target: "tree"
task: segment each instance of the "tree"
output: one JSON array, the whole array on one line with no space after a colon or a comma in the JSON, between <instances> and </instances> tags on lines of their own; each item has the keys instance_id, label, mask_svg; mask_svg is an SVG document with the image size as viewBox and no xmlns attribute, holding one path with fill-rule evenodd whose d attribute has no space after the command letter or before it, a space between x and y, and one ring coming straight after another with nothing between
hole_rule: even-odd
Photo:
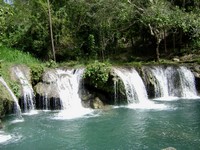
<instances>
[{"instance_id":1,"label":"tree","mask_svg":"<svg viewBox=\"0 0 200 150\"><path fill-rule=\"evenodd\" d=\"M56 62L55 48L54 45L53 30L52 27L52 20L51 15L50 4L49 0L47 0L48 6L49 22L50 29L50 33L52 46L53 57L55 62Z\"/></svg>"},{"instance_id":2,"label":"tree","mask_svg":"<svg viewBox=\"0 0 200 150\"><path fill-rule=\"evenodd\" d=\"M145 9L143 9L143 12L141 18L141 22L146 26L148 26L150 31L151 35L155 37L156 41L156 60L159 61L160 59L160 55L159 48L160 42L164 39L165 39L168 34L168 32L173 26L171 18L172 18L173 12L172 12L170 4L168 2L161 0L152 0L151 2L150 0L150 5Z\"/></svg>"}]
</instances>

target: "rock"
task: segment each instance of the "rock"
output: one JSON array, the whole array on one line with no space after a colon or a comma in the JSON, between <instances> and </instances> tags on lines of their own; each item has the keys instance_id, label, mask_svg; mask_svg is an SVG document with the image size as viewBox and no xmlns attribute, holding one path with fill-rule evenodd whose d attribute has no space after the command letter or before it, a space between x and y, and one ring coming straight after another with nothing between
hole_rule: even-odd
<instances>
[{"instance_id":1,"label":"rock","mask_svg":"<svg viewBox=\"0 0 200 150\"><path fill-rule=\"evenodd\" d=\"M91 100L91 104L90 104L93 109L102 109L104 106L103 102L97 97L92 101Z\"/></svg>"},{"instance_id":2,"label":"rock","mask_svg":"<svg viewBox=\"0 0 200 150\"><path fill-rule=\"evenodd\" d=\"M168 147L166 148L160 150L177 150L173 147Z\"/></svg>"},{"instance_id":3,"label":"rock","mask_svg":"<svg viewBox=\"0 0 200 150\"><path fill-rule=\"evenodd\" d=\"M36 98L36 108L41 109L45 108L44 107L44 105L48 105L49 106L45 106L46 108L54 110L55 109L61 109L60 99L59 92L57 85L54 83L50 84L44 83L39 82L41 83L39 83L35 86Z\"/></svg>"},{"instance_id":4,"label":"rock","mask_svg":"<svg viewBox=\"0 0 200 150\"><path fill-rule=\"evenodd\" d=\"M180 59L176 58L171 59L175 62L180 62Z\"/></svg>"},{"instance_id":5,"label":"rock","mask_svg":"<svg viewBox=\"0 0 200 150\"><path fill-rule=\"evenodd\" d=\"M6 113L8 113L12 112L12 107L13 109L14 102L12 97L8 91L0 81L0 118L5 116Z\"/></svg>"},{"instance_id":6,"label":"rock","mask_svg":"<svg viewBox=\"0 0 200 150\"><path fill-rule=\"evenodd\" d=\"M196 65L198 66L194 66L194 71L199 72L200 74L200 65Z\"/></svg>"},{"instance_id":7,"label":"rock","mask_svg":"<svg viewBox=\"0 0 200 150\"><path fill-rule=\"evenodd\" d=\"M196 78L200 78L200 74L196 72L193 73Z\"/></svg>"},{"instance_id":8,"label":"rock","mask_svg":"<svg viewBox=\"0 0 200 150\"><path fill-rule=\"evenodd\" d=\"M35 86L35 90L36 94L38 94L42 96L46 96L48 98L55 97L53 98L58 98L60 97L59 94L58 88L56 84L52 84L42 83L41 82L39 83Z\"/></svg>"},{"instance_id":9,"label":"rock","mask_svg":"<svg viewBox=\"0 0 200 150\"><path fill-rule=\"evenodd\" d=\"M51 69L43 73L42 80L44 82L48 84L55 83L56 82L58 78L56 72L56 70L55 69Z\"/></svg>"},{"instance_id":10,"label":"rock","mask_svg":"<svg viewBox=\"0 0 200 150\"><path fill-rule=\"evenodd\" d=\"M24 65L15 65L17 66L13 66L10 70L11 74L11 80L18 82L19 82L19 81L18 77L17 77L15 72L17 68L18 69L23 73L23 74L29 82L30 84L31 82L31 72L30 68Z\"/></svg>"}]
</instances>

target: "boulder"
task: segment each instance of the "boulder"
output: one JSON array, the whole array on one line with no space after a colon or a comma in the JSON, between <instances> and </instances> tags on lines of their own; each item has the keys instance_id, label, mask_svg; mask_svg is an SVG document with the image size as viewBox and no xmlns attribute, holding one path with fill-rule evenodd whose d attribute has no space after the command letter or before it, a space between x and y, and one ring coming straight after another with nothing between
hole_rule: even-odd
<instances>
[{"instance_id":1,"label":"boulder","mask_svg":"<svg viewBox=\"0 0 200 150\"><path fill-rule=\"evenodd\" d=\"M54 83L56 82L58 78L56 72L56 70L54 69L49 69L49 70L44 72L42 77L42 81L45 83L49 84Z\"/></svg>"},{"instance_id":2,"label":"boulder","mask_svg":"<svg viewBox=\"0 0 200 150\"><path fill-rule=\"evenodd\" d=\"M104 105L102 101L97 97L95 97L95 99L91 101L91 103L90 104L93 109L100 109L104 108Z\"/></svg>"},{"instance_id":3,"label":"boulder","mask_svg":"<svg viewBox=\"0 0 200 150\"><path fill-rule=\"evenodd\" d=\"M180 59L178 58L173 58L172 60L175 62L180 62Z\"/></svg>"},{"instance_id":4,"label":"boulder","mask_svg":"<svg viewBox=\"0 0 200 150\"><path fill-rule=\"evenodd\" d=\"M39 83L34 87L36 94L39 94L41 96L45 96L49 98L53 97L55 98L59 98L59 93L57 88L58 88L56 84L54 83L50 84L39 82L41 83Z\"/></svg>"}]
</instances>

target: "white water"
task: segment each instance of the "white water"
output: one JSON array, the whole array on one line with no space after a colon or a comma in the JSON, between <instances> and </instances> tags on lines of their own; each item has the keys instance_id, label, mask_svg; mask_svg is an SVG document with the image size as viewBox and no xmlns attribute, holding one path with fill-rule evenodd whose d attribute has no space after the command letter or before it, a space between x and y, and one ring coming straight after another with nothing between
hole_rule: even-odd
<instances>
[{"instance_id":1,"label":"white water","mask_svg":"<svg viewBox=\"0 0 200 150\"><path fill-rule=\"evenodd\" d=\"M12 138L12 136L5 133L6 132L0 131L0 144L8 141Z\"/></svg>"},{"instance_id":2,"label":"white water","mask_svg":"<svg viewBox=\"0 0 200 150\"><path fill-rule=\"evenodd\" d=\"M82 107L81 103L81 99L79 97L78 93L79 87L80 77L83 73L83 70L75 70L71 69L73 70L57 70L58 79L57 80L57 86L59 91L59 95L61 100L62 109L66 110L67 109L75 107L79 108Z\"/></svg>"},{"instance_id":3,"label":"white water","mask_svg":"<svg viewBox=\"0 0 200 150\"><path fill-rule=\"evenodd\" d=\"M59 95L61 102L62 111L61 111L55 119L70 119L79 117L84 115L90 112L90 110L85 108L83 108L79 94L78 95L80 81L84 71L84 69L80 69L76 70L73 69L69 70L62 70L58 69L57 71L56 69L57 74L57 78L58 77L56 81Z\"/></svg>"},{"instance_id":4,"label":"white water","mask_svg":"<svg viewBox=\"0 0 200 150\"><path fill-rule=\"evenodd\" d=\"M152 74L155 78L156 79L158 84L155 86L155 92L159 93L155 95L159 96L154 99L156 99L162 100L160 99L171 100L175 100L179 97L184 98L198 98L195 86L195 80L194 76L190 70L185 67L177 67L179 68L172 67L168 67L165 69L161 67L151 67L150 70Z\"/></svg>"},{"instance_id":5,"label":"white water","mask_svg":"<svg viewBox=\"0 0 200 150\"><path fill-rule=\"evenodd\" d=\"M167 79L165 75L164 69L163 69L160 67L154 67L150 69L154 76L157 80L158 81L157 84L158 84L156 88L155 89L155 96L158 97L167 97L169 96L168 91L168 84Z\"/></svg>"},{"instance_id":6,"label":"white water","mask_svg":"<svg viewBox=\"0 0 200 150\"><path fill-rule=\"evenodd\" d=\"M7 84L2 77L0 77L0 81L3 85L8 91L11 96L13 99L15 105L14 110L14 112L18 115L16 116L21 118L21 111L20 107L18 103L18 100L12 91L8 86Z\"/></svg>"},{"instance_id":7,"label":"white water","mask_svg":"<svg viewBox=\"0 0 200 150\"><path fill-rule=\"evenodd\" d=\"M136 70L132 68L133 69L128 70L128 69L115 68L114 71L121 79L123 82L125 87L127 99L128 103L141 103L145 104L148 100L147 92L144 84L143 81Z\"/></svg>"},{"instance_id":8,"label":"white water","mask_svg":"<svg viewBox=\"0 0 200 150\"><path fill-rule=\"evenodd\" d=\"M181 96L185 98L197 98L197 91L195 85L195 78L192 72L185 67L180 67L179 70L180 77L181 83L181 87L182 91Z\"/></svg>"},{"instance_id":9,"label":"white water","mask_svg":"<svg viewBox=\"0 0 200 150\"><path fill-rule=\"evenodd\" d=\"M118 93L118 82L115 78L114 81L114 100L115 104L117 104L118 96L117 91Z\"/></svg>"},{"instance_id":10,"label":"white water","mask_svg":"<svg viewBox=\"0 0 200 150\"><path fill-rule=\"evenodd\" d=\"M48 110L48 99L47 94L46 92L44 96L43 97L43 101L42 99L43 103L43 108L44 110Z\"/></svg>"},{"instance_id":11,"label":"white water","mask_svg":"<svg viewBox=\"0 0 200 150\"><path fill-rule=\"evenodd\" d=\"M20 70L17 66L14 70L15 73L20 82L22 87L23 101L21 105L22 107L23 105L24 112L28 112L28 110L32 110L35 109L34 102L33 104L34 96L34 92L32 87L28 80L21 70Z\"/></svg>"}]
</instances>

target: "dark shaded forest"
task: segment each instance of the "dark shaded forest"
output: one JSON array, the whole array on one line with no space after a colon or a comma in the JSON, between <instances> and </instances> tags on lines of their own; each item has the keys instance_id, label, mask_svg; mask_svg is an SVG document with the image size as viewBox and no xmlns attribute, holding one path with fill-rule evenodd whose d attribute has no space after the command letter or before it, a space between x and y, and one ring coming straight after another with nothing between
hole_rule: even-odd
<instances>
[{"instance_id":1,"label":"dark shaded forest","mask_svg":"<svg viewBox=\"0 0 200 150\"><path fill-rule=\"evenodd\" d=\"M200 48L200 0L119 0L49 0L0 0L0 45L8 47L20 49L22 51L29 53L42 60L54 60L58 62L73 60L102 60L123 61L123 55L128 56L128 61L134 61L135 57L140 56L147 56L155 60L159 61L162 56L179 55L184 52L188 53L197 52Z\"/></svg>"}]
</instances>

